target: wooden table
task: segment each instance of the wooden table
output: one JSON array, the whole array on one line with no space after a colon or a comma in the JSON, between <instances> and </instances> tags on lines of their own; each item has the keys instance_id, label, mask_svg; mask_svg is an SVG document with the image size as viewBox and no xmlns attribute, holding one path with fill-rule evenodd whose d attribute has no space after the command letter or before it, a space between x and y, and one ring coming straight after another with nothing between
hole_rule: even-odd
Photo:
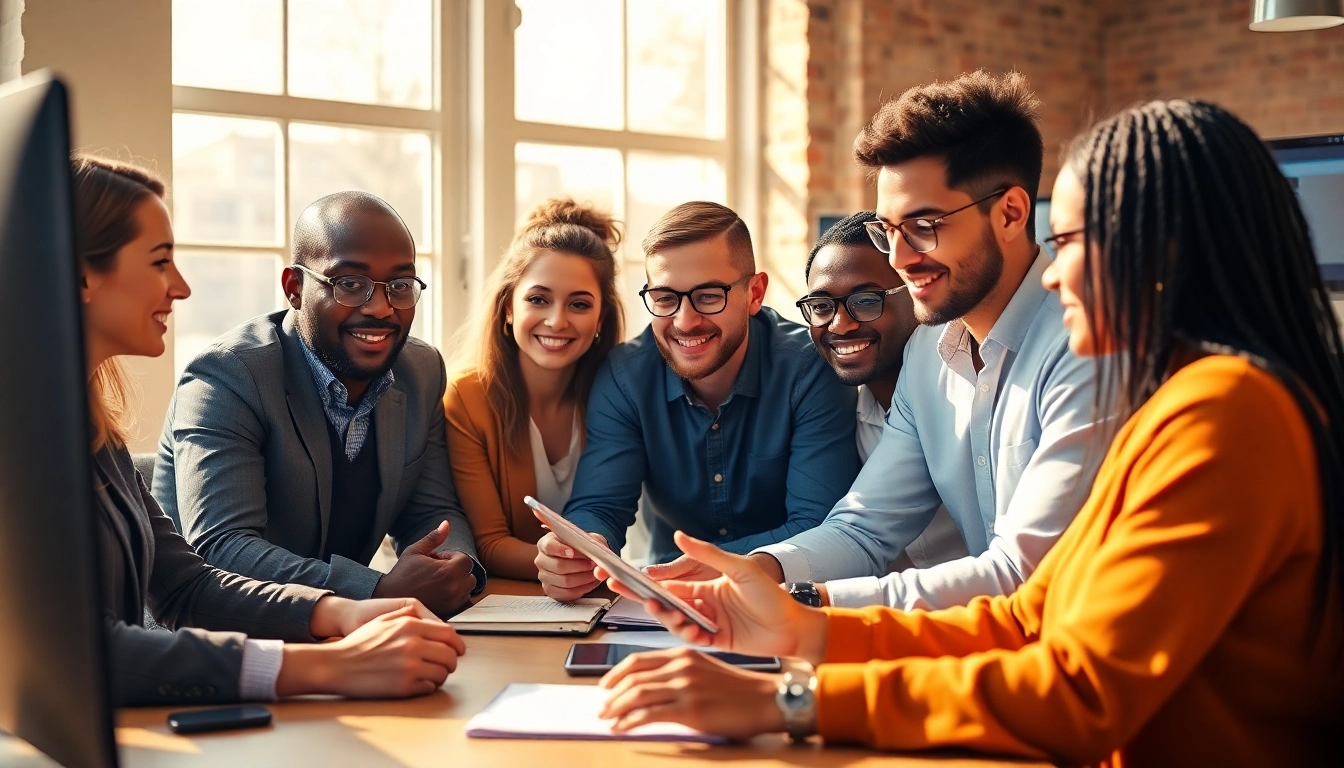
<instances>
[{"instance_id":1,"label":"wooden table","mask_svg":"<svg viewBox=\"0 0 1344 768\"><path fill-rule=\"evenodd\" d=\"M271 704L273 726L263 729L183 737L171 733L166 726L166 714L183 708L130 708L117 711L117 738L124 767L250 766L414 766L462 768L538 768L652 766L676 768L727 762L742 768L770 766L844 766L852 768L929 765L949 766L1040 765L955 754L896 756L861 749L787 745L781 737L760 737L747 744L722 747L669 743L481 740L465 738L464 724L511 682L564 683L596 683L596 678L568 678L561 665L573 638L489 636L468 636L468 652L443 687L430 696L400 701L355 701L315 696ZM0 736L0 765L27 768L47 768L55 764L16 739ZM492 579L489 594L539 594L538 585Z\"/></svg>"}]
</instances>

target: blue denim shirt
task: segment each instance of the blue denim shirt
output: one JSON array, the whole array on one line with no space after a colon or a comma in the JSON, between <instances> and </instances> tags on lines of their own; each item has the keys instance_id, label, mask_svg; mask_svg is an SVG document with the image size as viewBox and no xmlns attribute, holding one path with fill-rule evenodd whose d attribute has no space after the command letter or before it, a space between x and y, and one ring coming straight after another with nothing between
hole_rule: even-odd
<instances>
[{"instance_id":1,"label":"blue denim shirt","mask_svg":"<svg viewBox=\"0 0 1344 768\"><path fill-rule=\"evenodd\" d=\"M783 320L772 309L762 308L750 321L745 358L731 395L720 405L717 419L693 398L685 382L667 367L650 329L613 350L596 375L586 415L587 439L564 516L582 528L603 535L613 550L621 550L643 493L653 561L664 562L680 555L671 537L677 528L738 554L782 540L818 525L849 488L859 469L855 441L855 389L842 385L815 350L805 327Z\"/></svg>"}]
</instances>

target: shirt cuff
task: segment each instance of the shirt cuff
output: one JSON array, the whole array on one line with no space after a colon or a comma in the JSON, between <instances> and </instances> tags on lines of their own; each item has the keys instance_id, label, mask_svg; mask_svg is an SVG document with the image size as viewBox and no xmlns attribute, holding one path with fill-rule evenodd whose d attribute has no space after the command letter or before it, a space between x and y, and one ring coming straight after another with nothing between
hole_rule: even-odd
<instances>
[{"instance_id":1,"label":"shirt cuff","mask_svg":"<svg viewBox=\"0 0 1344 768\"><path fill-rule=\"evenodd\" d=\"M782 583L800 582L813 580L811 569L807 560L805 551L794 545L785 542L769 545L755 549L749 554L762 553L772 556L780 565L783 572Z\"/></svg>"},{"instance_id":2,"label":"shirt cuff","mask_svg":"<svg viewBox=\"0 0 1344 768\"><path fill-rule=\"evenodd\" d=\"M274 701L276 697L275 690L283 659L283 641L275 640L246 638L244 642L239 685L240 698L245 701Z\"/></svg>"},{"instance_id":3,"label":"shirt cuff","mask_svg":"<svg viewBox=\"0 0 1344 768\"><path fill-rule=\"evenodd\" d=\"M843 608L858 608L867 606L884 604L883 593L880 580L875 577L858 577L854 578L834 580L826 582L826 587L832 606Z\"/></svg>"},{"instance_id":4,"label":"shirt cuff","mask_svg":"<svg viewBox=\"0 0 1344 768\"><path fill-rule=\"evenodd\" d=\"M473 557L469 556L473 561L472 572L476 579L476 587L471 591L471 596L478 596L483 590L487 583L487 574L485 569L482 564Z\"/></svg>"}]
</instances>

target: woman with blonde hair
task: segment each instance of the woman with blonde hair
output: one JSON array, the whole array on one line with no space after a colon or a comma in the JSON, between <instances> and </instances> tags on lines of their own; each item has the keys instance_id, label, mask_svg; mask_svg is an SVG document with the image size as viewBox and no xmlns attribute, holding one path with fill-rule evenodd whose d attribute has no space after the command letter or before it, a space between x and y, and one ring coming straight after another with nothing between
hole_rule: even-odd
<instances>
[{"instance_id":1,"label":"woman with blonde hair","mask_svg":"<svg viewBox=\"0 0 1344 768\"><path fill-rule=\"evenodd\" d=\"M536 541L545 533L522 499L530 494L557 511L562 510L569 497L584 435L584 409L597 368L622 335L622 309L617 290L614 250L621 238L613 217L567 198L547 200L530 214L487 284L486 304L466 366L451 378L445 396L449 454L456 488L475 535L481 562L491 576L537 580Z\"/></svg>"},{"instance_id":2,"label":"woman with blonde hair","mask_svg":"<svg viewBox=\"0 0 1344 768\"><path fill-rule=\"evenodd\" d=\"M442 684L465 649L460 637L413 598L352 601L315 588L256 581L208 566L174 528L136 471L126 444L127 378L118 355L160 356L165 350L166 323L175 302L186 299L191 291L174 263L173 238L163 183L141 168L87 156L76 156L72 162L76 230L89 383L97 543L103 553L101 586L114 701L119 705L207 704L321 693L363 697L397 697L430 693ZM141 624L146 608L157 622L175 631L148 630ZM338 638L334 643L311 643L317 639Z\"/></svg>"}]
</instances>

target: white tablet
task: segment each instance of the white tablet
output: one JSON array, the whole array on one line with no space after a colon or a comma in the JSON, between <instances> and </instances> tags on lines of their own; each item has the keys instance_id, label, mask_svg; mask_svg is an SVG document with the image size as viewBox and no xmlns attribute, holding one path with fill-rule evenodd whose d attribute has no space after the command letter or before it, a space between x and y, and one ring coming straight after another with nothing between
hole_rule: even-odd
<instances>
[{"instance_id":1,"label":"white tablet","mask_svg":"<svg viewBox=\"0 0 1344 768\"><path fill-rule=\"evenodd\" d=\"M716 624L685 601L668 591L661 585L605 547L592 540L584 531L532 497L527 495L524 500L541 522L553 532L561 541L602 566L642 598L656 600L669 610L676 610L710 634L717 634L719 630Z\"/></svg>"}]
</instances>

